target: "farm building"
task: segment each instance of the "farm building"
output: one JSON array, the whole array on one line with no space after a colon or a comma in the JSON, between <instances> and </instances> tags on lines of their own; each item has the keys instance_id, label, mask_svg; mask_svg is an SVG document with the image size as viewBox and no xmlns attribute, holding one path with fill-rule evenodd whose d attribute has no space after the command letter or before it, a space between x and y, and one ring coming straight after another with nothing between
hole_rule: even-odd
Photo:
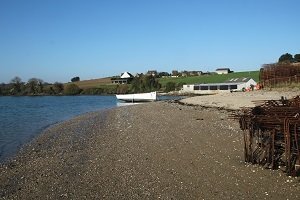
<instances>
[{"instance_id":1,"label":"farm building","mask_svg":"<svg viewBox=\"0 0 300 200\"><path fill-rule=\"evenodd\" d=\"M240 91L246 90L250 90L253 85L254 90L257 83L251 78L233 78L223 83L215 83L203 84L199 84L183 85L181 92L186 93L204 94L208 94L221 92Z\"/></svg>"},{"instance_id":2,"label":"farm building","mask_svg":"<svg viewBox=\"0 0 300 200\"><path fill-rule=\"evenodd\" d=\"M217 70L216 68L216 73L219 74L227 74L231 72L232 71L228 68L218 68Z\"/></svg>"}]
</instances>

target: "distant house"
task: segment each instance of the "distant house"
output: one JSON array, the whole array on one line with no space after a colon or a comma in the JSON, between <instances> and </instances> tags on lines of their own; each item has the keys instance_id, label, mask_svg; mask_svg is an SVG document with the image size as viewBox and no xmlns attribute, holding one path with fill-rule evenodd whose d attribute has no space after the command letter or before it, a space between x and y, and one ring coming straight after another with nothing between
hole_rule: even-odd
<instances>
[{"instance_id":1,"label":"distant house","mask_svg":"<svg viewBox=\"0 0 300 200\"><path fill-rule=\"evenodd\" d=\"M181 74L181 76L187 77L188 76L200 76L204 73L201 71L182 71Z\"/></svg>"},{"instance_id":2,"label":"distant house","mask_svg":"<svg viewBox=\"0 0 300 200\"><path fill-rule=\"evenodd\" d=\"M134 77L133 75L128 72L125 72L121 74L120 78L112 78L111 80L113 84L127 84L131 82L131 81Z\"/></svg>"},{"instance_id":3,"label":"distant house","mask_svg":"<svg viewBox=\"0 0 300 200\"><path fill-rule=\"evenodd\" d=\"M171 76L174 77L178 77L179 75L179 74L178 70L173 70Z\"/></svg>"},{"instance_id":4,"label":"distant house","mask_svg":"<svg viewBox=\"0 0 300 200\"><path fill-rule=\"evenodd\" d=\"M219 74L227 74L231 72L232 71L228 68L218 68L217 70L216 68L216 73Z\"/></svg>"},{"instance_id":5,"label":"distant house","mask_svg":"<svg viewBox=\"0 0 300 200\"><path fill-rule=\"evenodd\" d=\"M190 71L190 76L200 76L204 73L202 71Z\"/></svg>"},{"instance_id":6,"label":"distant house","mask_svg":"<svg viewBox=\"0 0 300 200\"><path fill-rule=\"evenodd\" d=\"M131 73L127 72L123 72L125 73L122 73L120 78L123 79L133 78L134 77Z\"/></svg>"},{"instance_id":7,"label":"distant house","mask_svg":"<svg viewBox=\"0 0 300 200\"><path fill-rule=\"evenodd\" d=\"M257 83L251 78L233 78L223 83L215 83L203 84L199 84L183 85L181 92L186 93L205 94L217 93L222 92L238 91L242 91L251 90L251 86L254 90Z\"/></svg>"},{"instance_id":8,"label":"distant house","mask_svg":"<svg viewBox=\"0 0 300 200\"><path fill-rule=\"evenodd\" d=\"M156 75L157 77L157 73L158 74L156 70L149 70L146 74L146 75L155 77Z\"/></svg>"}]
</instances>

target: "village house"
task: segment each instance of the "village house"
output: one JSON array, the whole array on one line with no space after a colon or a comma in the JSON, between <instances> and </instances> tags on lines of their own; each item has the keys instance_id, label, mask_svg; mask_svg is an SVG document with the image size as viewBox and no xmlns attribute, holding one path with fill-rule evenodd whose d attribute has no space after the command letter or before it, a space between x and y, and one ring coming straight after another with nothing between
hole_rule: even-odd
<instances>
[{"instance_id":1,"label":"village house","mask_svg":"<svg viewBox=\"0 0 300 200\"><path fill-rule=\"evenodd\" d=\"M216 73L219 74L226 74L231 73L231 70L228 68L218 68L217 70L216 68Z\"/></svg>"},{"instance_id":2,"label":"village house","mask_svg":"<svg viewBox=\"0 0 300 200\"><path fill-rule=\"evenodd\" d=\"M128 72L124 72L124 74L123 72L119 78L112 78L111 80L113 84L126 84L130 83L130 82L134 77L133 75Z\"/></svg>"},{"instance_id":3,"label":"village house","mask_svg":"<svg viewBox=\"0 0 300 200\"><path fill-rule=\"evenodd\" d=\"M156 70L149 70L146 74L146 75L155 77L155 76L159 75L158 74Z\"/></svg>"},{"instance_id":4,"label":"village house","mask_svg":"<svg viewBox=\"0 0 300 200\"><path fill-rule=\"evenodd\" d=\"M181 71L181 76L187 76L185 77L190 76L200 76L204 73L201 71L183 71L182 73Z\"/></svg>"}]
</instances>

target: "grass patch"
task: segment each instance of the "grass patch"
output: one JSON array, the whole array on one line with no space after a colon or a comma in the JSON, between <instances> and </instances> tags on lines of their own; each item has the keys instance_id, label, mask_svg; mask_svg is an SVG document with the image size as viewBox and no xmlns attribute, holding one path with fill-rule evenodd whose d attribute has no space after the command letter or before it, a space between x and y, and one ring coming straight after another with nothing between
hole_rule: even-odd
<instances>
[{"instance_id":1,"label":"grass patch","mask_svg":"<svg viewBox=\"0 0 300 200\"><path fill-rule=\"evenodd\" d=\"M221 83L232 78L236 78L249 77L253 78L257 83L259 80L259 71L250 71L246 72L236 72L227 74L217 75L219 74L207 75L198 76L188 77L172 77L160 78L159 81L163 88L169 82L173 82L177 84L180 83L190 84L203 83Z\"/></svg>"}]
</instances>

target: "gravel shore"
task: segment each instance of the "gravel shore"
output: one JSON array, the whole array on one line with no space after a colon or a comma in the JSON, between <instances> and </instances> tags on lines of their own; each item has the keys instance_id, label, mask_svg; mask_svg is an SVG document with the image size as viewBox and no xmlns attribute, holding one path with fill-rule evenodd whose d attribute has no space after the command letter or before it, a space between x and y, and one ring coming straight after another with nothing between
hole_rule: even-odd
<instances>
[{"instance_id":1,"label":"gravel shore","mask_svg":"<svg viewBox=\"0 0 300 200\"><path fill-rule=\"evenodd\" d=\"M257 166L249 165L243 161L243 135L236 121L228 119L228 111L214 108L204 108L200 106L189 106L168 102L157 102L130 106L120 107L105 111L86 114L50 127L29 144L11 161L0 166L0 199L7 199L300 199L300 179L289 177L280 171L267 170Z\"/></svg>"}]
</instances>

